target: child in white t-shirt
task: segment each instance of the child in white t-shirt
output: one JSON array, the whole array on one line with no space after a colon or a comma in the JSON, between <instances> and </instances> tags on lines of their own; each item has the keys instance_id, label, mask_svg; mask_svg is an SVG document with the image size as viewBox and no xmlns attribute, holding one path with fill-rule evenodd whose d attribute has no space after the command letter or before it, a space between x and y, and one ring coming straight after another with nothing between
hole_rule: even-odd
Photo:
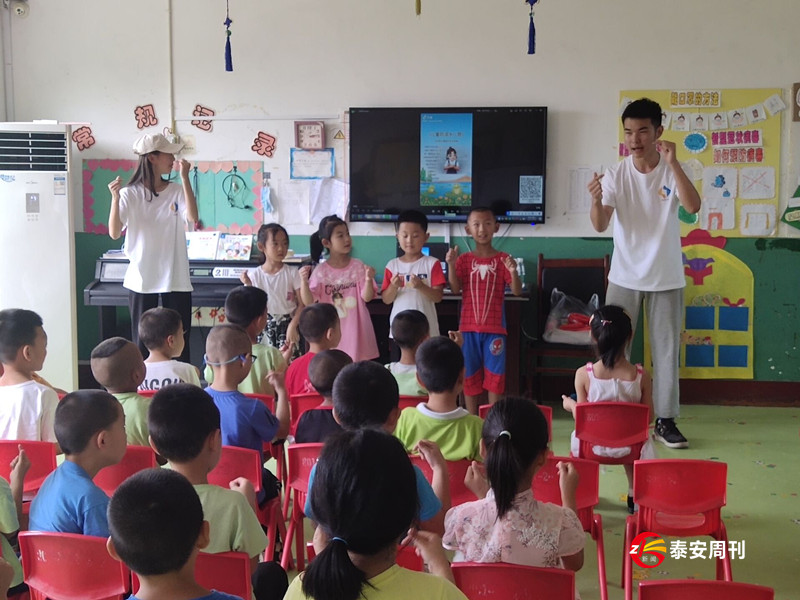
<instances>
[{"instance_id":1,"label":"child in white t-shirt","mask_svg":"<svg viewBox=\"0 0 800 600\"><path fill-rule=\"evenodd\" d=\"M391 325L391 332L394 339L401 351L400 361L384 365L397 380L400 396L427 396L427 391L417 377L417 370L415 356L417 348L429 337L429 327L428 322L424 314L417 310L404 310L397 314Z\"/></svg>"},{"instance_id":2,"label":"child in white t-shirt","mask_svg":"<svg viewBox=\"0 0 800 600\"><path fill-rule=\"evenodd\" d=\"M55 410L58 404L58 395L53 389L34 380L34 373L42 368L47 352L47 336L42 327L42 319L37 313L24 309L7 309L0 311L0 358L3 368L0 378L0 439L46 441L57 442L54 431Z\"/></svg>"},{"instance_id":3,"label":"child in white t-shirt","mask_svg":"<svg viewBox=\"0 0 800 600\"><path fill-rule=\"evenodd\" d=\"M405 310L414 309L423 313L428 320L430 336L434 337L440 335L435 304L442 300L446 280L439 260L423 254L423 247L431 235L427 232L428 218L420 211L408 210L398 216L397 240L405 255L389 261L385 270L381 293L381 298L385 304L392 304L392 311L390 317L390 327L397 314Z\"/></svg>"},{"instance_id":4,"label":"child in white t-shirt","mask_svg":"<svg viewBox=\"0 0 800 600\"><path fill-rule=\"evenodd\" d=\"M239 277L244 285L258 287L268 293L268 319L262 342L279 349L284 354L292 345L291 358L297 358L302 351L297 323L303 303L300 297L301 280L298 268L286 266L283 262L289 250L289 237L284 227L277 223L271 223L260 226L257 236L257 247L263 258L262 266L249 269Z\"/></svg>"},{"instance_id":5,"label":"child in white t-shirt","mask_svg":"<svg viewBox=\"0 0 800 600\"><path fill-rule=\"evenodd\" d=\"M138 391L156 390L171 384L184 382L200 386L199 369L188 363L173 360L182 354L185 342L182 320L178 312L169 308L157 307L143 313L139 322L139 340L150 352L145 362L146 372L144 380L138 387Z\"/></svg>"}]
</instances>

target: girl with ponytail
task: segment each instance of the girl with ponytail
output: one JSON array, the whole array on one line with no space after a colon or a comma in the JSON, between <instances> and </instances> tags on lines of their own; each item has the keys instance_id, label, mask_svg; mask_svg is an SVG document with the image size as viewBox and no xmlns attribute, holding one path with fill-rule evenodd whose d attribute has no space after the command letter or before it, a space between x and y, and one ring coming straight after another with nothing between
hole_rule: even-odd
<instances>
[{"instance_id":1,"label":"girl with ponytail","mask_svg":"<svg viewBox=\"0 0 800 600\"><path fill-rule=\"evenodd\" d=\"M508 398L493 404L483 425L480 450L484 460L486 480L479 465L474 462L467 476L467 485L482 499L451 508L445 518L444 548L456 551L454 561L499 562L541 567L559 567L577 571L582 567L585 534L575 512L578 477L572 463L558 463L563 507L534 500L531 485L535 473L545 462L548 450L548 430L546 418L533 402L518 398Z\"/></svg>"},{"instance_id":2,"label":"girl with ponytail","mask_svg":"<svg viewBox=\"0 0 800 600\"><path fill-rule=\"evenodd\" d=\"M346 431L329 437L320 455L310 499L313 514L319 525L313 542L317 554L306 570L292 582L284 600L312 599L317 600L390 600L405 598L427 598L441 600L467 600L452 582L452 574L439 537L430 532L409 530L418 512L415 472L402 445L394 436L378 430L365 429L357 431ZM395 564L398 544L407 537L412 539L417 551L429 566L430 574L410 571Z\"/></svg>"},{"instance_id":3,"label":"girl with ponytail","mask_svg":"<svg viewBox=\"0 0 800 600\"><path fill-rule=\"evenodd\" d=\"M599 358L594 364L590 362L576 371L575 378L576 398L562 396L564 409L574 414L575 404L583 402L614 401L646 404L650 408L651 419L654 414L652 396L652 380L641 364L632 364L626 356L626 349L633 337L631 319L624 309L615 305L605 305L594 312L590 319L591 336ZM629 514L633 514L635 510L633 499L633 464L624 464L628 483L627 506ZM614 448L595 446L593 450L597 455L621 457L630 453L630 447ZM644 460L656 458L652 442L648 439L642 448L640 459ZM573 432L571 438L571 452L573 456L578 456L579 442Z\"/></svg>"}]
</instances>

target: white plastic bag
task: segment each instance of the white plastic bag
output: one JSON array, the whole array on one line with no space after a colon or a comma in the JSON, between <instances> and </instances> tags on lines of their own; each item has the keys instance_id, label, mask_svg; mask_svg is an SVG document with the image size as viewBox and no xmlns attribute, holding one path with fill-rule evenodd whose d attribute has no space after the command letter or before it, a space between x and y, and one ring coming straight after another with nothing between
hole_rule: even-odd
<instances>
[{"instance_id":1,"label":"white plastic bag","mask_svg":"<svg viewBox=\"0 0 800 600\"><path fill-rule=\"evenodd\" d=\"M554 288L551 294L551 309L546 320L543 338L546 342L585 346L591 344L591 334L589 324L589 319L592 313L599 308L599 298L596 293L592 295L588 304L574 297L568 295Z\"/></svg>"}]
</instances>

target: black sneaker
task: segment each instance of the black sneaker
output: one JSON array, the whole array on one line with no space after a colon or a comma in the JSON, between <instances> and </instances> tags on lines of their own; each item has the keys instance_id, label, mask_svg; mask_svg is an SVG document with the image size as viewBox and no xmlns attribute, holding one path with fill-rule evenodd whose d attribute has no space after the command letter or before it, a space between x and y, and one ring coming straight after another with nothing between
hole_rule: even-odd
<instances>
[{"instance_id":1,"label":"black sneaker","mask_svg":"<svg viewBox=\"0 0 800 600\"><path fill-rule=\"evenodd\" d=\"M689 444L685 437L681 433L675 424L674 419L668 418L660 418L656 420L654 432L654 438L669 448L679 449L688 448Z\"/></svg>"}]
</instances>

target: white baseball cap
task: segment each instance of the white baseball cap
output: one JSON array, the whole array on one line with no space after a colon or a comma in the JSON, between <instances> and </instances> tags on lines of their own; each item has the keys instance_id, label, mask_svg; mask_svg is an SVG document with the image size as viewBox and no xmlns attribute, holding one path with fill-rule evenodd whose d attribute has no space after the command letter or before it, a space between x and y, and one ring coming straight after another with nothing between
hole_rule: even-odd
<instances>
[{"instance_id":1,"label":"white baseball cap","mask_svg":"<svg viewBox=\"0 0 800 600\"><path fill-rule=\"evenodd\" d=\"M177 154L184 146L184 144L178 143L171 143L161 134L146 134L136 140L133 145L133 151L138 155L148 154L156 151L171 154Z\"/></svg>"}]
</instances>

